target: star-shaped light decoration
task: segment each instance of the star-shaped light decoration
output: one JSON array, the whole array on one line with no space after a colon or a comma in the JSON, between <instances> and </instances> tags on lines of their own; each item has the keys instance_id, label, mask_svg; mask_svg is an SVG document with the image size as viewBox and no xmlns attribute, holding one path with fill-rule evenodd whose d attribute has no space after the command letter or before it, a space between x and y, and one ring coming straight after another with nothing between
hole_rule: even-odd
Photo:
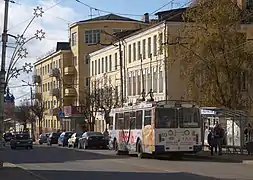
<instances>
[{"instance_id":1,"label":"star-shaped light decoration","mask_svg":"<svg viewBox=\"0 0 253 180\"><path fill-rule=\"evenodd\" d=\"M42 7L37 6L34 10L34 13L33 13L35 17L42 17L42 15L44 12L42 8Z\"/></svg>"},{"instance_id":2,"label":"star-shaped light decoration","mask_svg":"<svg viewBox=\"0 0 253 180\"><path fill-rule=\"evenodd\" d=\"M40 41L45 38L45 32L43 32L42 28L41 30L37 30L35 34L35 38L40 40Z\"/></svg>"},{"instance_id":3,"label":"star-shaped light decoration","mask_svg":"<svg viewBox=\"0 0 253 180\"><path fill-rule=\"evenodd\" d=\"M17 78L20 74L20 69L17 69L16 67L12 69L11 70L11 78L15 78L13 77Z\"/></svg>"},{"instance_id":4,"label":"star-shaped light decoration","mask_svg":"<svg viewBox=\"0 0 253 180\"><path fill-rule=\"evenodd\" d=\"M31 63L25 63L25 65L23 67L23 71L27 73L32 72L32 69L33 67Z\"/></svg>"},{"instance_id":5,"label":"star-shaped light decoration","mask_svg":"<svg viewBox=\"0 0 253 180\"><path fill-rule=\"evenodd\" d=\"M23 35L17 35L16 39L16 43L19 45L21 45L25 43L26 37L25 39Z\"/></svg>"},{"instance_id":6,"label":"star-shaped light decoration","mask_svg":"<svg viewBox=\"0 0 253 180\"><path fill-rule=\"evenodd\" d=\"M26 58L28 54L28 52L26 48L21 47L18 51L18 55L20 59L21 58L22 60L22 58Z\"/></svg>"}]
</instances>

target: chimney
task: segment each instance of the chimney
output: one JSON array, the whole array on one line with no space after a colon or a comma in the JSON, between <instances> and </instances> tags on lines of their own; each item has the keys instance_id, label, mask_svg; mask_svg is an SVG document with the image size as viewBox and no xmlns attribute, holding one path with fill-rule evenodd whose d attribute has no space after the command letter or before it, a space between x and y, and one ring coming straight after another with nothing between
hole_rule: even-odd
<instances>
[{"instance_id":1,"label":"chimney","mask_svg":"<svg viewBox=\"0 0 253 180\"><path fill-rule=\"evenodd\" d=\"M149 13L145 13L143 18L145 23L149 23Z\"/></svg>"}]
</instances>

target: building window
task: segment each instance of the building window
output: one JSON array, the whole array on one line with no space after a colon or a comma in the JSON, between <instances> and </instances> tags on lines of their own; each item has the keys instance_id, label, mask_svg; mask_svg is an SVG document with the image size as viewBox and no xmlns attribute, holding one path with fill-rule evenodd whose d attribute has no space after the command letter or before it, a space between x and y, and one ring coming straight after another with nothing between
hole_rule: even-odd
<instances>
[{"instance_id":1,"label":"building window","mask_svg":"<svg viewBox=\"0 0 253 180\"><path fill-rule=\"evenodd\" d=\"M132 54L131 50L132 52L131 45L129 45L128 48L128 62L131 63L131 58Z\"/></svg>"},{"instance_id":2,"label":"building window","mask_svg":"<svg viewBox=\"0 0 253 180\"><path fill-rule=\"evenodd\" d=\"M132 84L133 88L133 96L137 95L136 94L136 76L135 75L132 77L133 81L132 83L134 84Z\"/></svg>"},{"instance_id":3,"label":"building window","mask_svg":"<svg viewBox=\"0 0 253 180\"><path fill-rule=\"evenodd\" d=\"M112 71L112 57L113 56L109 55L109 71Z\"/></svg>"},{"instance_id":4,"label":"building window","mask_svg":"<svg viewBox=\"0 0 253 180\"><path fill-rule=\"evenodd\" d=\"M97 75L97 60L95 60L95 75Z\"/></svg>"},{"instance_id":5,"label":"building window","mask_svg":"<svg viewBox=\"0 0 253 180\"><path fill-rule=\"evenodd\" d=\"M98 74L100 74L100 63L101 63L99 58L98 61Z\"/></svg>"},{"instance_id":6,"label":"building window","mask_svg":"<svg viewBox=\"0 0 253 180\"><path fill-rule=\"evenodd\" d=\"M89 77L86 77L85 83L87 88L88 86L89 88L89 84L90 80Z\"/></svg>"},{"instance_id":7,"label":"building window","mask_svg":"<svg viewBox=\"0 0 253 180\"><path fill-rule=\"evenodd\" d=\"M142 53L143 59L146 59L146 39L143 39L142 45L143 43L142 48Z\"/></svg>"},{"instance_id":8,"label":"building window","mask_svg":"<svg viewBox=\"0 0 253 180\"><path fill-rule=\"evenodd\" d=\"M133 43L133 61L136 61L136 43Z\"/></svg>"},{"instance_id":9,"label":"building window","mask_svg":"<svg viewBox=\"0 0 253 180\"><path fill-rule=\"evenodd\" d=\"M102 60L101 64L102 68L101 73L104 73L104 58L102 58Z\"/></svg>"},{"instance_id":10,"label":"building window","mask_svg":"<svg viewBox=\"0 0 253 180\"><path fill-rule=\"evenodd\" d=\"M108 57L106 55L105 60L105 72L108 72Z\"/></svg>"},{"instance_id":11,"label":"building window","mask_svg":"<svg viewBox=\"0 0 253 180\"><path fill-rule=\"evenodd\" d=\"M159 36L159 54L162 55L163 53L163 33L160 33Z\"/></svg>"},{"instance_id":12,"label":"building window","mask_svg":"<svg viewBox=\"0 0 253 180\"><path fill-rule=\"evenodd\" d=\"M73 65L76 66L77 66L77 56L74 56L73 59Z\"/></svg>"},{"instance_id":13,"label":"building window","mask_svg":"<svg viewBox=\"0 0 253 180\"><path fill-rule=\"evenodd\" d=\"M154 69L153 72L153 88L152 89L154 93L157 93L157 78L158 80L156 69Z\"/></svg>"},{"instance_id":14,"label":"building window","mask_svg":"<svg viewBox=\"0 0 253 180\"><path fill-rule=\"evenodd\" d=\"M92 61L92 77L94 74L94 61Z\"/></svg>"},{"instance_id":15,"label":"building window","mask_svg":"<svg viewBox=\"0 0 253 180\"><path fill-rule=\"evenodd\" d=\"M163 73L160 69L159 74L159 93L163 93L163 84L164 86L163 77Z\"/></svg>"},{"instance_id":16,"label":"building window","mask_svg":"<svg viewBox=\"0 0 253 180\"><path fill-rule=\"evenodd\" d=\"M100 32L102 31L98 30L86 30L85 33L85 43L90 44L96 44L100 42Z\"/></svg>"},{"instance_id":17,"label":"building window","mask_svg":"<svg viewBox=\"0 0 253 180\"><path fill-rule=\"evenodd\" d=\"M137 95L140 95L141 93L141 75L137 73L136 72L137 76Z\"/></svg>"},{"instance_id":18,"label":"building window","mask_svg":"<svg viewBox=\"0 0 253 180\"><path fill-rule=\"evenodd\" d=\"M138 49L137 47L138 60L141 59L141 43L142 42L138 41Z\"/></svg>"},{"instance_id":19,"label":"building window","mask_svg":"<svg viewBox=\"0 0 253 180\"><path fill-rule=\"evenodd\" d=\"M153 55L156 56L157 54L157 36L156 34L153 38Z\"/></svg>"},{"instance_id":20,"label":"building window","mask_svg":"<svg viewBox=\"0 0 253 180\"><path fill-rule=\"evenodd\" d=\"M74 46L77 44L77 32L73 32L71 35L71 45Z\"/></svg>"},{"instance_id":21,"label":"building window","mask_svg":"<svg viewBox=\"0 0 253 180\"><path fill-rule=\"evenodd\" d=\"M115 54L115 70L117 70L118 63L117 54L116 52Z\"/></svg>"},{"instance_id":22,"label":"building window","mask_svg":"<svg viewBox=\"0 0 253 180\"><path fill-rule=\"evenodd\" d=\"M148 55L150 58L151 54L151 37L149 37L148 40Z\"/></svg>"},{"instance_id":23,"label":"building window","mask_svg":"<svg viewBox=\"0 0 253 180\"><path fill-rule=\"evenodd\" d=\"M128 78L128 95L131 96L132 94L132 82L131 81L132 79L130 75Z\"/></svg>"},{"instance_id":24,"label":"building window","mask_svg":"<svg viewBox=\"0 0 253 180\"><path fill-rule=\"evenodd\" d=\"M85 59L85 63L88 64L89 64L89 55L87 53L84 57Z\"/></svg>"},{"instance_id":25,"label":"building window","mask_svg":"<svg viewBox=\"0 0 253 180\"><path fill-rule=\"evenodd\" d=\"M148 85L147 89L148 93L152 88L152 73L150 68L147 75L147 82L148 80L147 85Z\"/></svg>"}]
</instances>

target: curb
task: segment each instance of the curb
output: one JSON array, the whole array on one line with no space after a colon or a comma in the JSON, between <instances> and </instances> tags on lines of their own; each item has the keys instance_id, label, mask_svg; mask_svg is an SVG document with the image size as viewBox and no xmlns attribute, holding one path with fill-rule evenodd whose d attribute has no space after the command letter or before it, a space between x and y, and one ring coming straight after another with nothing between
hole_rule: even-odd
<instances>
[{"instance_id":1,"label":"curb","mask_svg":"<svg viewBox=\"0 0 253 180\"><path fill-rule=\"evenodd\" d=\"M251 165L253 165L253 160L243 160L242 164Z\"/></svg>"},{"instance_id":2,"label":"curb","mask_svg":"<svg viewBox=\"0 0 253 180\"><path fill-rule=\"evenodd\" d=\"M26 168L19 165L17 165L12 163L4 162L4 167L21 168L19 169L21 169L27 173L28 173L36 178L34 179L36 180L49 180L45 178L27 169Z\"/></svg>"}]
</instances>

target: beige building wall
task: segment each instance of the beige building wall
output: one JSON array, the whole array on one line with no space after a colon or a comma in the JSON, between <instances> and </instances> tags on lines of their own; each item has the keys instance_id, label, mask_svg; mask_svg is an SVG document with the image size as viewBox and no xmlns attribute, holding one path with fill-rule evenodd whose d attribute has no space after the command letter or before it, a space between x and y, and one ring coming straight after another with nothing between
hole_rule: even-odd
<instances>
[{"instance_id":1,"label":"beige building wall","mask_svg":"<svg viewBox=\"0 0 253 180\"><path fill-rule=\"evenodd\" d=\"M180 35L178 32L182 27L182 23L170 22L163 22L139 31L130 35L123 40L123 55L124 65L123 69L124 75L124 93L126 96L126 103L135 103L137 100L142 98L142 91L145 90L146 100L150 99L148 92L152 89L154 100L157 101L166 99L166 83L167 85L167 89L168 99L180 99L185 96L186 86L180 75L181 66L180 65L180 61L174 56L172 50L167 51L169 41ZM120 77L119 56L114 54L119 54L118 46L108 46L108 47L101 49L90 54L90 66L91 88L93 81L109 77L113 86L118 86L119 91L121 86L120 81ZM101 121L103 121L103 117L99 115L97 118L96 124L97 130L102 131L101 126ZM102 71L101 68L106 66L105 62L112 62L112 68L107 71ZM167 84L166 82L165 65L167 63ZM105 61L105 59L110 59L109 61Z\"/></svg>"},{"instance_id":2,"label":"beige building wall","mask_svg":"<svg viewBox=\"0 0 253 180\"><path fill-rule=\"evenodd\" d=\"M90 21L86 22L74 23L70 28L71 46L73 57L77 59L76 67L78 75L76 79L77 89L77 105L84 104L84 99L85 90L89 85L89 58L88 54L94 51L102 48L116 40L112 35L114 32L124 30L138 29L149 25L143 22L137 21L128 21L106 20L101 21ZM101 32L99 34L100 44L97 44L97 41L90 40L90 43L86 43L85 34L89 31L93 31L92 38L97 30ZM75 38L77 43L71 41Z\"/></svg>"}]
</instances>

